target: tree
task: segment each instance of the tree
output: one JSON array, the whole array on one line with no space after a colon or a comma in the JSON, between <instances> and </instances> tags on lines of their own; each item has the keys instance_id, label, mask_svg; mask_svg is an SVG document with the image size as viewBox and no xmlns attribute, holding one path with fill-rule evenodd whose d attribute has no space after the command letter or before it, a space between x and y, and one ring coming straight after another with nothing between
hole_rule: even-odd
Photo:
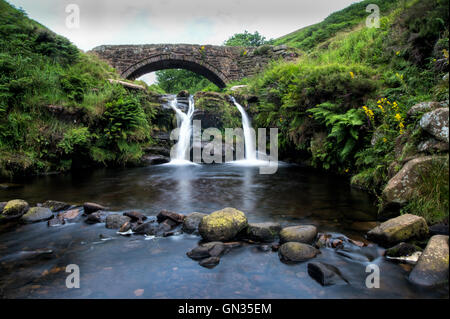
<instances>
[{"instance_id":1,"label":"tree","mask_svg":"<svg viewBox=\"0 0 450 319\"><path fill-rule=\"evenodd\" d=\"M266 38L258 33L258 31L256 31L252 34L245 30L244 33L237 33L232 36L227 40L224 43L224 45L229 46L259 46L270 43L273 40L266 41Z\"/></svg>"},{"instance_id":2,"label":"tree","mask_svg":"<svg viewBox=\"0 0 450 319\"><path fill-rule=\"evenodd\" d=\"M168 93L175 94L183 90L188 90L192 94L203 89L207 88L214 91L218 89L218 87L201 75L195 73L188 70L180 69L168 69L166 70L161 70L156 72L156 77L158 85Z\"/></svg>"}]
</instances>

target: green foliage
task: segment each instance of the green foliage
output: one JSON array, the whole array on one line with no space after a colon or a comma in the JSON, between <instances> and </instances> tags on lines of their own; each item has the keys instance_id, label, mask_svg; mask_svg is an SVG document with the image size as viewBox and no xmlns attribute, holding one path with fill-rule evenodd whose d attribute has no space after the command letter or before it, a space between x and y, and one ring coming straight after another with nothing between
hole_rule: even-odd
<instances>
[{"instance_id":1,"label":"green foliage","mask_svg":"<svg viewBox=\"0 0 450 319\"><path fill-rule=\"evenodd\" d=\"M162 88L165 92L169 93L176 94L183 90L186 90L193 94L199 91L207 90L218 91L219 89L218 87L203 76L195 73L188 70L180 69L169 69L165 70L157 71L156 75L158 86Z\"/></svg>"},{"instance_id":2,"label":"green foliage","mask_svg":"<svg viewBox=\"0 0 450 319\"><path fill-rule=\"evenodd\" d=\"M87 127L81 127L77 128L74 128L64 134L64 138L57 146L62 149L64 153L69 155L76 151L78 151L89 148L90 143L91 135Z\"/></svg>"},{"instance_id":3,"label":"green foliage","mask_svg":"<svg viewBox=\"0 0 450 319\"><path fill-rule=\"evenodd\" d=\"M224 42L224 45L229 46L253 46L258 47L265 44L269 44L272 42L270 41L266 41L266 39L264 36L260 35L258 31L256 31L252 34L246 30L242 33L239 33L235 34L229 38L229 39Z\"/></svg>"}]
</instances>

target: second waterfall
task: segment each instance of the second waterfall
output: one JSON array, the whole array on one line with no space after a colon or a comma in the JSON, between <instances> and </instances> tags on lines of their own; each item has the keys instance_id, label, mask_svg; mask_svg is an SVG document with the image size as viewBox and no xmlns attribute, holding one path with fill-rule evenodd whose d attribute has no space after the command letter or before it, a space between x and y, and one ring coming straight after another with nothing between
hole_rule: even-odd
<instances>
[{"instance_id":1,"label":"second waterfall","mask_svg":"<svg viewBox=\"0 0 450 319\"><path fill-rule=\"evenodd\" d=\"M177 145L176 146L175 153L171 155L171 160L169 164L194 164L190 160L190 154L192 130L192 119L195 109L193 96L189 96L188 103L188 109L185 114L178 106L178 102L176 97L170 100L170 107L176 112L179 132Z\"/></svg>"}]
</instances>

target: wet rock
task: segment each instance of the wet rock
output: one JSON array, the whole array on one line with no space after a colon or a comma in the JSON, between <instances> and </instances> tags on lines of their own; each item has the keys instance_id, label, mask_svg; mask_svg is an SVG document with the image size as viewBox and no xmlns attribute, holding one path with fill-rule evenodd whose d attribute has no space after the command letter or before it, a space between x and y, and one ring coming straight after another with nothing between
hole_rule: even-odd
<instances>
[{"instance_id":1,"label":"wet rock","mask_svg":"<svg viewBox=\"0 0 450 319\"><path fill-rule=\"evenodd\" d=\"M257 242L272 242L278 237L281 230L281 225L278 223L268 222L263 223L251 223L248 225L246 234L247 238Z\"/></svg>"},{"instance_id":2,"label":"wet rock","mask_svg":"<svg viewBox=\"0 0 450 319\"><path fill-rule=\"evenodd\" d=\"M449 143L449 108L439 108L434 110L423 115L419 123L422 129L423 129L433 136L438 140Z\"/></svg>"},{"instance_id":3,"label":"wet rock","mask_svg":"<svg viewBox=\"0 0 450 319\"><path fill-rule=\"evenodd\" d=\"M84 212L85 214L89 214L102 210L106 210L107 208L101 205L94 203L87 202L83 204Z\"/></svg>"},{"instance_id":4,"label":"wet rock","mask_svg":"<svg viewBox=\"0 0 450 319\"><path fill-rule=\"evenodd\" d=\"M167 219L160 223L160 227L166 231L168 231L174 229L176 226L177 228L178 223L170 219Z\"/></svg>"},{"instance_id":5,"label":"wet rock","mask_svg":"<svg viewBox=\"0 0 450 319\"><path fill-rule=\"evenodd\" d=\"M421 251L417 251L407 256L394 257L386 256L387 259L397 261L395 262L400 262L400 264L405 263L412 265L418 264L417 263L422 253Z\"/></svg>"},{"instance_id":6,"label":"wet rock","mask_svg":"<svg viewBox=\"0 0 450 319\"><path fill-rule=\"evenodd\" d=\"M53 215L52 211L48 208L42 207L33 207L28 210L28 212L21 217L21 220L26 223L31 223L49 220L53 217Z\"/></svg>"},{"instance_id":7,"label":"wet rock","mask_svg":"<svg viewBox=\"0 0 450 319\"><path fill-rule=\"evenodd\" d=\"M58 216L60 216L64 219L68 220L72 220L75 219L80 216L80 210L78 209L74 209L63 212L58 213Z\"/></svg>"},{"instance_id":8,"label":"wet rock","mask_svg":"<svg viewBox=\"0 0 450 319\"><path fill-rule=\"evenodd\" d=\"M188 214L184 220L183 222L182 229L184 232L189 233L189 234L198 232L198 227L202 219L202 218L206 216L206 214L195 212L194 213Z\"/></svg>"},{"instance_id":9,"label":"wet rock","mask_svg":"<svg viewBox=\"0 0 450 319\"><path fill-rule=\"evenodd\" d=\"M188 257L195 260L199 260L211 257L218 257L222 255L226 250L226 246L221 242L209 242L196 247L187 253Z\"/></svg>"},{"instance_id":10,"label":"wet rock","mask_svg":"<svg viewBox=\"0 0 450 319\"><path fill-rule=\"evenodd\" d=\"M433 287L448 283L449 269L449 246L448 244L449 236L439 235L434 235L429 241L424 251L420 257L417 264L411 272L409 276L410 281L415 284L426 287Z\"/></svg>"},{"instance_id":11,"label":"wet rock","mask_svg":"<svg viewBox=\"0 0 450 319\"><path fill-rule=\"evenodd\" d=\"M384 222L367 233L368 239L385 245L394 244L411 239L423 239L428 233L428 227L424 218L415 215L405 214Z\"/></svg>"},{"instance_id":12,"label":"wet rock","mask_svg":"<svg viewBox=\"0 0 450 319\"><path fill-rule=\"evenodd\" d=\"M391 206L396 205L400 206L405 204L414 196L417 187L421 181L421 177L422 173L430 168L433 161L445 161L445 156L426 156L413 159L407 162L403 167L388 183L384 189L382 195L385 206Z\"/></svg>"},{"instance_id":13,"label":"wet rock","mask_svg":"<svg viewBox=\"0 0 450 319\"><path fill-rule=\"evenodd\" d=\"M164 225L155 223L154 221L150 221L139 225L134 228L133 231L137 234L151 236L161 236L170 229L167 229Z\"/></svg>"},{"instance_id":14,"label":"wet rock","mask_svg":"<svg viewBox=\"0 0 450 319\"><path fill-rule=\"evenodd\" d=\"M183 223L185 216L185 215L180 214L173 212L165 210L162 210L157 216L157 221L160 223L164 222L165 220L169 219L173 221L178 224L179 224Z\"/></svg>"},{"instance_id":15,"label":"wet rock","mask_svg":"<svg viewBox=\"0 0 450 319\"><path fill-rule=\"evenodd\" d=\"M272 251L277 252L279 250L280 246L280 244L276 243L272 244L271 247Z\"/></svg>"},{"instance_id":16,"label":"wet rock","mask_svg":"<svg viewBox=\"0 0 450 319\"><path fill-rule=\"evenodd\" d=\"M317 227L310 225L303 225L299 226L294 226L283 228L280 233L280 243L292 242L307 243L311 243L315 238L317 234Z\"/></svg>"},{"instance_id":17,"label":"wet rock","mask_svg":"<svg viewBox=\"0 0 450 319\"><path fill-rule=\"evenodd\" d=\"M232 208L224 208L224 209L214 212L207 216L203 217L199 225L199 233L205 240L210 241L227 241L231 240L236 237L237 234L247 227L247 219L244 213L236 209Z\"/></svg>"},{"instance_id":18,"label":"wet rock","mask_svg":"<svg viewBox=\"0 0 450 319\"><path fill-rule=\"evenodd\" d=\"M280 259L285 262L302 262L313 258L320 252L315 248L306 244L298 242L288 242L281 245L278 252Z\"/></svg>"},{"instance_id":19,"label":"wet rock","mask_svg":"<svg viewBox=\"0 0 450 319\"><path fill-rule=\"evenodd\" d=\"M338 268L332 265L320 262L312 262L307 264L308 273L310 276L323 286L328 286L338 284L345 284L347 283Z\"/></svg>"},{"instance_id":20,"label":"wet rock","mask_svg":"<svg viewBox=\"0 0 450 319\"><path fill-rule=\"evenodd\" d=\"M67 203L63 202L56 201L50 200L48 200L42 204L42 207L45 207L50 209L54 212L56 212L70 208L71 205Z\"/></svg>"},{"instance_id":21,"label":"wet rock","mask_svg":"<svg viewBox=\"0 0 450 319\"><path fill-rule=\"evenodd\" d=\"M131 220L129 217L117 214L111 214L113 215L108 215L106 218L106 228L111 229L118 229L122 227L123 225Z\"/></svg>"},{"instance_id":22,"label":"wet rock","mask_svg":"<svg viewBox=\"0 0 450 319\"><path fill-rule=\"evenodd\" d=\"M134 211L130 211L132 212L124 212L123 215L129 217L133 223L134 222L143 223L143 221L147 220L147 216L146 216L142 213Z\"/></svg>"},{"instance_id":23,"label":"wet rock","mask_svg":"<svg viewBox=\"0 0 450 319\"><path fill-rule=\"evenodd\" d=\"M119 231L120 233L124 233L130 230L131 229L131 225L130 221L125 222L120 228Z\"/></svg>"},{"instance_id":24,"label":"wet rock","mask_svg":"<svg viewBox=\"0 0 450 319\"><path fill-rule=\"evenodd\" d=\"M108 213L101 211L100 211L93 213L89 214L85 221L85 222L89 224L102 223L106 222L106 219L108 215Z\"/></svg>"},{"instance_id":25,"label":"wet rock","mask_svg":"<svg viewBox=\"0 0 450 319\"><path fill-rule=\"evenodd\" d=\"M402 242L390 248L385 251L385 256L390 257L396 257L409 256L416 252L417 251L421 251L423 250L419 247L415 245L403 242Z\"/></svg>"},{"instance_id":26,"label":"wet rock","mask_svg":"<svg viewBox=\"0 0 450 319\"><path fill-rule=\"evenodd\" d=\"M0 216L0 220L4 219L5 220L17 219L21 217L27 212L29 208L29 204L25 201L24 200L16 199L17 200L12 200L7 202L6 206L3 208L3 212Z\"/></svg>"},{"instance_id":27,"label":"wet rock","mask_svg":"<svg viewBox=\"0 0 450 319\"><path fill-rule=\"evenodd\" d=\"M48 220L48 223L47 223L49 227L54 227L62 225L66 224L65 223L65 221L61 214L60 216L58 213L58 215L53 217L52 219Z\"/></svg>"},{"instance_id":28,"label":"wet rock","mask_svg":"<svg viewBox=\"0 0 450 319\"><path fill-rule=\"evenodd\" d=\"M213 268L219 264L220 262L220 258L218 257L211 257L204 259L199 262L199 265L206 268Z\"/></svg>"},{"instance_id":29,"label":"wet rock","mask_svg":"<svg viewBox=\"0 0 450 319\"><path fill-rule=\"evenodd\" d=\"M144 165L158 165L168 163L170 162L170 157L159 155L147 154L149 155L144 155L141 160L141 163L142 161Z\"/></svg>"}]
</instances>

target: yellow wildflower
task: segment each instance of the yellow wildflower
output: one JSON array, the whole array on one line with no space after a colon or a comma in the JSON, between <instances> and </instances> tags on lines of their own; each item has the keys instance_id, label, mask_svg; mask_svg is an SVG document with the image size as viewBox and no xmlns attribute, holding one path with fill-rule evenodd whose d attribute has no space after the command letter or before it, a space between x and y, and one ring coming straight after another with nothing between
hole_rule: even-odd
<instances>
[{"instance_id":1,"label":"yellow wildflower","mask_svg":"<svg viewBox=\"0 0 450 319\"><path fill-rule=\"evenodd\" d=\"M384 137L383 140L384 144L385 143L387 142L387 138Z\"/></svg>"},{"instance_id":2,"label":"yellow wildflower","mask_svg":"<svg viewBox=\"0 0 450 319\"><path fill-rule=\"evenodd\" d=\"M354 77L354 73L352 72L350 72L350 75L353 80Z\"/></svg>"},{"instance_id":3,"label":"yellow wildflower","mask_svg":"<svg viewBox=\"0 0 450 319\"><path fill-rule=\"evenodd\" d=\"M400 114L398 113L395 114L395 119L399 122L400 122L402 118Z\"/></svg>"},{"instance_id":4,"label":"yellow wildflower","mask_svg":"<svg viewBox=\"0 0 450 319\"><path fill-rule=\"evenodd\" d=\"M396 54L398 57L400 55L400 51L397 51Z\"/></svg>"}]
</instances>

